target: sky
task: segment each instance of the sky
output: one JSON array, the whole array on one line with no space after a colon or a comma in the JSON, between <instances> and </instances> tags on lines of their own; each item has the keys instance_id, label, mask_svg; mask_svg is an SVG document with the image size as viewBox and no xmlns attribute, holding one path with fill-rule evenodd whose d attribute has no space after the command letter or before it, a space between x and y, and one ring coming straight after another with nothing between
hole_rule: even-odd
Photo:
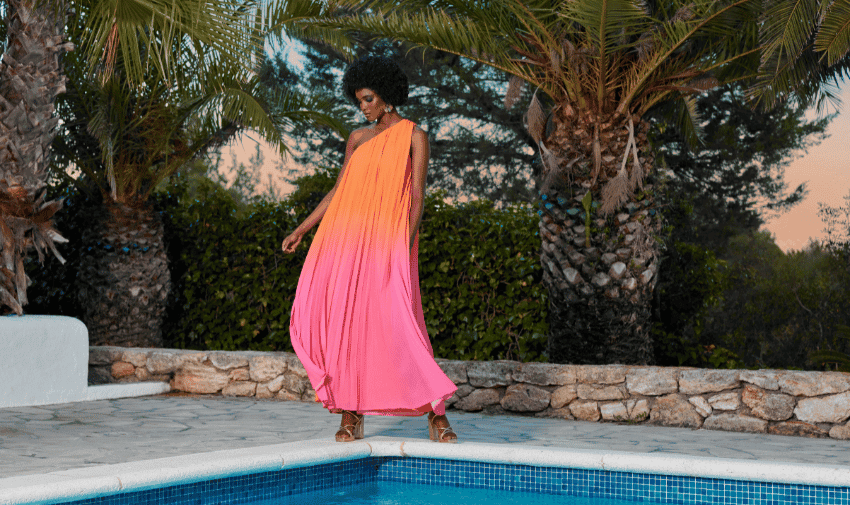
<instances>
[{"instance_id":1,"label":"sky","mask_svg":"<svg viewBox=\"0 0 850 505\"><path fill-rule=\"evenodd\" d=\"M817 214L819 203L824 203L833 207L842 206L844 202L843 198L850 193L850 83L845 83L841 89L842 105L836 118L829 125L826 133L830 136L786 167L785 178L789 188L793 189L803 182L807 182L809 193L804 201L785 214L768 222L764 228L772 233L778 246L785 252L804 249L810 240L824 238L823 224ZM812 112L809 117L815 117Z\"/></svg>"},{"instance_id":2,"label":"sky","mask_svg":"<svg viewBox=\"0 0 850 505\"><path fill-rule=\"evenodd\" d=\"M822 203L835 207L844 205L844 197L850 193L850 83L845 83L841 88L842 105L837 116L827 127L827 138L817 145L804 152L786 168L785 179L790 191L803 182L807 182L808 194L803 201L784 214L767 222L763 228L772 234L778 246L785 252L804 249L810 241L825 238L823 221L818 217L818 204ZM235 154L240 162L247 163L248 158L254 150L256 135L250 135L239 143L230 146L223 151L224 165L230 165L231 156ZM280 159L267 145L264 149L266 165L272 165ZM279 174L274 174L284 195L295 188L280 181ZM812 110L808 117L817 117Z\"/></svg>"}]
</instances>

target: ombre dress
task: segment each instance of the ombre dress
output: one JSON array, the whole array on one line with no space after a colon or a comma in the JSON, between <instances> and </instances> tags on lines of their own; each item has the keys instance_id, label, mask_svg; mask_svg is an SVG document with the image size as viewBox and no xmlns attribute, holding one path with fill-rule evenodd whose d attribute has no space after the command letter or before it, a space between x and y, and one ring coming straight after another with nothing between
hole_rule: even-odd
<instances>
[{"instance_id":1,"label":"ombre dress","mask_svg":"<svg viewBox=\"0 0 850 505\"><path fill-rule=\"evenodd\" d=\"M412 167L409 155L414 123L403 119L358 147L351 158L314 238L300 276L291 315L290 332L294 349L305 368L319 401L332 412L343 410L380 415L418 415L432 410L439 415L445 412L444 402L457 388L435 362L423 315L418 274L418 233L412 251L409 246L412 179Z\"/></svg>"}]
</instances>

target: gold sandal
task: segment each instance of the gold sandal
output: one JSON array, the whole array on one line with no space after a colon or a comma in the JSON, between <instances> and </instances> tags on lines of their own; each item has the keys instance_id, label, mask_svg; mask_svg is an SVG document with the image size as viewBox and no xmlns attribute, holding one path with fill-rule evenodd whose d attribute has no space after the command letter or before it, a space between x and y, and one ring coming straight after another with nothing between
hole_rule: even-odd
<instances>
[{"instance_id":1,"label":"gold sandal","mask_svg":"<svg viewBox=\"0 0 850 505\"><path fill-rule=\"evenodd\" d=\"M364 438L364 416L355 413L350 411L344 410L342 413L342 417L340 427L335 436L336 442L352 442L352 441Z\"/></svg>"},{"instance_id":2,"label":"gold sandal","mask_svg":"<svg viewBox=\"0 0 850 505\"><path fill-rule=\"evenodd\" d=\"M445 415L435 415L432 411L428 417L428 424L430 440L442 443L457 443L457 436L451 427ZM440 422L441 426L437 426L437 422Z\"/></svg>"}]
</instances>

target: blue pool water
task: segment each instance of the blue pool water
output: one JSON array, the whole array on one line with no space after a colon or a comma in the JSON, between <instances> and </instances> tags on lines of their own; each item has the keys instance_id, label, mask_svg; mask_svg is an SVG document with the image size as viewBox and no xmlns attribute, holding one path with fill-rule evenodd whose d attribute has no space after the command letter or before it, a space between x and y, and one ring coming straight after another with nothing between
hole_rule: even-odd
<instances>
[{"instance_id":1,"label":"blue pool water","mask_svg":"<svg viewBox=\"0 0 850 505\"><path fill-rule=\"evenodd\" d=\"M636 502L599 498L574 497L559 495L471 488L464 488L415 484L404 484L392 482L379 482L336 490L319 491L290 496L284 500L261 504L265 505L431 505L452 504L475 505L633 505Z\"/></svg>"},{"instance_id":2,"label":"blue pool water","mask_svg":"<svg viewBox=\"0 0 850 505\"><path fill-rule=\"evenodd\" d=\"M439 501L425 500L427 504L466 503L465 497L457 501L447 498L447 492L458 491L463 497L468 492L485 491L482 503L497 505L520 494L531 495L528 505L542 505L550 503L585 505L661 504L704 505L850 505L850 488L794 484L753 482L722 479L566 468L556 468L411 457L368 457L339 462L222 478L141 491L128 492L65 503L71 505L279 505L314 503L329 504L337 492L352 492L355 496L373 494L375 490L395 490L400 484L417 486L424 493L436 493L443 497ZM500 493L501 498L490 498L489 492ZM347 498L338 503L352 503ZM379 498L376 504L388 503ZM405 505L417 503L405 501Z\"/></svg>"}]
</instances>

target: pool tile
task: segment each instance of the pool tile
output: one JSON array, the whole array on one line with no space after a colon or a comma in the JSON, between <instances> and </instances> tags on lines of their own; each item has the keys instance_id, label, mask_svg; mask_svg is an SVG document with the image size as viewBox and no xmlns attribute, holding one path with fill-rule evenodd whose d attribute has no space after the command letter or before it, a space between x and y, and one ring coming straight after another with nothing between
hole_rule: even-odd
<instances>
[{"instance_id":1,"label":"pool tile","mask_svg":"<svg viewBox=\"0 0 850 505\"><path fill-rule=\"evenodd\" d=\"M276 501L284 504L286 498L297 499L297 494L331 489L377 482L391 482L529 492L597 498L630 500L637 503L658 503L688 505L850 505L850 489L832 487L737 481L718 479L565 468L551 468L439 459L382 456L356 459L307 467L294 468L216 479L198 483L171 486L160 489L123 493L72 502L64 502L63 505L237 505L245 503Z\"/></svg>"}]
</instances>

